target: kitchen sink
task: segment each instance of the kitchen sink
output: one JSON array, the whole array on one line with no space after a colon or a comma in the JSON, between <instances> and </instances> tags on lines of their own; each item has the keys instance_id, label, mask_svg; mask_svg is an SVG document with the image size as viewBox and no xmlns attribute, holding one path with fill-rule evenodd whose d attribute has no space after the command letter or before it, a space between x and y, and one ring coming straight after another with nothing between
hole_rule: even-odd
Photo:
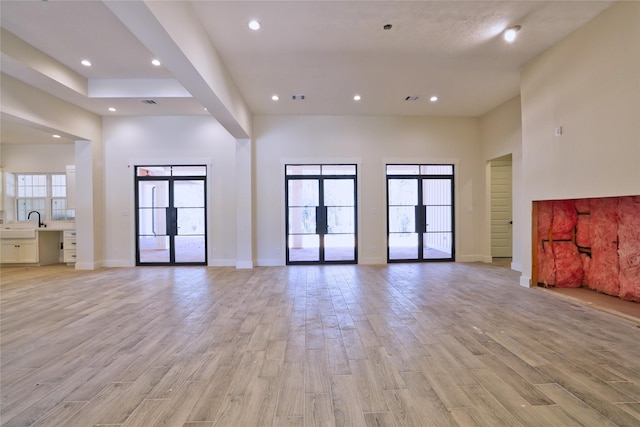
<instances>
[{"instance_id":1,"label":"kitchen sink","mask_svg":"<svg viewBox=\"0 0 640 427\"><path fill-rule=\"evenodd\" d=\"M36 229L0 229L0 239L9 239L30 238L36 238Z\"/></svg>"}]
</instances>

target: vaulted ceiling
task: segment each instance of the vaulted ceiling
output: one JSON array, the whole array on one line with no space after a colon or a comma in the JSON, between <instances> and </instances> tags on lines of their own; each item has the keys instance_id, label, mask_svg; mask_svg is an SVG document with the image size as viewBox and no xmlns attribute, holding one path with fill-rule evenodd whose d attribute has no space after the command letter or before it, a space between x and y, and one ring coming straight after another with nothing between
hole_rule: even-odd
<instances>
[{"instance_id":1,"label":"vaulted ceiling","mask_svg":"<svg viewBox=\"0 0 640 427\"><path fill-rule=\"evenodd\" d=\"M148 21L152 13L138 13L152 2L78 1L1 1L0 22L3 29L3 45L17 37L18 54L2 50L2 72L100 115L213 115L234 134L235 107L224 101L231 87L251 115L391 115L480 116L518 94L520 67L610 6L612 1L201 1L160 2L169 18ZM52 59L86 85L86 91L61 86L55 77L41 78L42 72L19 56L31 49ZM20 142L19 124L8 124L3 115L2 143ZM502 37L504 30L517 24L521 27L515 42L507 44ZM225 72L231 85L216 87L213 74ZM261 28L255 32L246 26L251 19L259 20ZM170 20L172 6L185 13ZM150 64L154 57L163 63L159 67ZM91 68L81 65L83 59L91 60ZM201 36L196 45L188 39L197 35ZM292 100L293 95L304 95L304 100ZM429 101L435 94L437 102Z\"/></svg>"}]
</instances>

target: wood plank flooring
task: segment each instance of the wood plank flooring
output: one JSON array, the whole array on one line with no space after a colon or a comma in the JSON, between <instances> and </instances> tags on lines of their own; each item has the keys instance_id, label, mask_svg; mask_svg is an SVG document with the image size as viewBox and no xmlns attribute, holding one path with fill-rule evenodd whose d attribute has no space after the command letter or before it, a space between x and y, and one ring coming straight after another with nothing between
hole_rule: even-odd
<instances>
[{"instance_id":1,"label":"wood plank flooring","mask_svg":"<svg viewBox=\"0 0 640 427\"><path fill-rule=\"evenodd\" d=\"M61 265L35 268L1 268L1 419L2 426L183 426L187 427L236 426L640 426L640 324L546 292L519 287L517 273L497 266L481 264L433 263L378 266L322 266L268 267L245 270L199 267L142 267L77 271Z\"/></svg>"}]
</instances>

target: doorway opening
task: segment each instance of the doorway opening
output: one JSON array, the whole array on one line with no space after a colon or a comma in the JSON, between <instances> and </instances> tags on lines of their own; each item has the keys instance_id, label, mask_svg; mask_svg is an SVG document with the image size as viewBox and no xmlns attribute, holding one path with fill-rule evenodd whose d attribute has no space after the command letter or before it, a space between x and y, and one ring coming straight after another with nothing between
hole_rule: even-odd
<instances>
[{"instance_id":1,"label":"doorway opening","mask_svg":"<svg viewBox=\"0 0 640 427\"><path fill-rule=\"evenodd\" d=\"M454 239L454 165L386 165L387 185L387 262L453 261L455 256Z\"/></svg>"},{"instance_id":2,"label":"doorway opening","mask_svg":"<svg viewBox=\"0 0 640 427\"><path fill-rule=\"evenodd\" d=\"M135 172L136 232L136 265L206 265L207 257L207 241L206 166L202 165L192 166L136 166Z\"/></svg>"},{"instance_id":3,"label":"doorway opening","mask_svg":"<svg viewBox=\"0 0 640 427\"><path fill-rule=\"evenodd\" d=\"M285 165L286 235L286 265L301 264L330 264L334 263L353 264L357 263L357 246L356 165L289 165Z\"/></svg>"}]
</instances>

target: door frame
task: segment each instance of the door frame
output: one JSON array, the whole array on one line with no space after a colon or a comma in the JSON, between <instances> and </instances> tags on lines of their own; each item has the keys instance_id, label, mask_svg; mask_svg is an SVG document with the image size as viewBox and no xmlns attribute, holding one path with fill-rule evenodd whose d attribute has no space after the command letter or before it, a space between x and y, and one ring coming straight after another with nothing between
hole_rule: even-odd
<instances>
[{"instance_id":1,"label":"door frame","mask_svg":"<svg viewBox=\"0 0 640 427\"><path fill-rule=\"evenodd\" d=\"M284 180L284 215L285 221L284 233L285 265L303 265L358 264L358 167L358 163L354 162L348 162L332 163L324 162L320 163L316 162L288 162L283 164ZM354 206L354 256L353 260L330 260L328 261L324 259L324 236L330 233L319 234L319 252L317 261L290 261L289 236L289 195L288 182L291 180L303 180L306 179L317 179L319 182L319 207L324 206L323 197L324 193L323 188L323 181L326 180L346 179L353 180L354 196L353 194ZM287 167L289 166L326 166L352 166L356 169L354 175L324 175L321 173L317 175L287 175ZM316 217L316 225L320 221Z\"/></svg>"},{"instance_id":2,"label":"door frame","mask_svg":"<svg viewBox=\"0 0 640 427\"><path fill-rule=\"evenodd\" d=\"M440 163L438 162L391 162L384 165L385 192L386 206L385 205L386 218L386 263L392 263L453 262L456 258L456 217L455 213L456 209L456 174L457 164L453 162ZM391 179L415 179L418 185L417 188L419 206L425 207L423 197L423 181L430 179L445 179L450 180L451 184L451 256L447 258L424 258L424 244L423 239L424 232L418 233L418 257L405 259L390 259L389 234L390 236L389 209L389 183ZM401 174L387 175L388 166L422 166L451 166L452 174ZM424 212L421 212L420 216L425 216Z\"/></svg>"},{"instance_id":3,"label":"door frame","mask_svg":"<svg viewBox=\"0 0 640 427\"><path fill-rule=\"evenodd\" d=\"M208 178L210 170L210 165L197 162L185 164L186 163L172 164L158 164L143 162L132 166L134 182L134 193L133 206L134 214L135 266L195 266L208 265L209 226L208 215L209 192L208 187ZM143 181L168 181L168 195L169 201L173 201L174 182L179 181L192 181L194 180L203 181L204 213L204 261L175 262L175 246L170 235L170 244L169 248L170 258L169 262L147 262L141 263L140 258L139 227L139 187L138 182ZM205 175L171 175L149 176L138 176L136 172L139 167L205 167Z\"/></svg>"}]
</instances>

